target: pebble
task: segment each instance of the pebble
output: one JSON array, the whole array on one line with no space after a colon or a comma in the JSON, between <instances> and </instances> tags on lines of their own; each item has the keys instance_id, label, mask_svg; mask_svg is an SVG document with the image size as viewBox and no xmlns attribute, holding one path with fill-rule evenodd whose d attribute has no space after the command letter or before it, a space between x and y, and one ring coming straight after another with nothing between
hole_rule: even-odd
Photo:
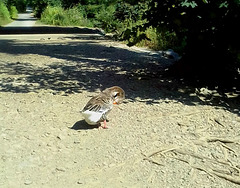
<instances>
[{"instance_id":1,"label":"pebble","mask_svg":"<svg viewBox=\"0 0 240 188\"><path fill-rule=\"evenodd\" d=\"M64 136L60 134L55 138L59 138L57 139L62 140L64 139Z\"/></svg>"},{"instance_id":2,"label":"pebble","mask_svg":"<svg viewBox=\"0 0 240 188\"><path fill-rule=\"evenodd\" d=\"M33 183L31 180L25 180L24 184L27 185L29 185Z\"/></svg>"},{"instance_id":3,"label":"pebble","mask_svg":"<svg viewBox=\"0 0 240 188\"><path fill-rule=\"evenodd\" d=\"M158 129L156 128L154 128L152 129L153 133L157 133L158 131Z\"/></svg>"},{"instance_id":4,"label":"pebble","mask_svg":"<svg viewBox=\"0 0 240 188\"><path fill-rule=\"evenodd\" d=\"M65 172L67 170L65 168L61 167L57 167L56 170L58 171Z\"/></svg>"},{"instance_id":5,"label":"pebble","mask_svg":"<svg viewBox=\"0 0 240 188\"><path fill-rule=\"evenodd\" d=\"M108 166L108 163L107 162L103 162L103 166Z\"/></svg>"},{"instance_id":6,"label":"pebble","mask_svg":"<svg viewBox=\"0 0 240 188\"><path fill-rule=\"evenodd\" d=\"M80 180L76 183L78 184L82 184L84 183Z\"/></svg>"}]
</instances>

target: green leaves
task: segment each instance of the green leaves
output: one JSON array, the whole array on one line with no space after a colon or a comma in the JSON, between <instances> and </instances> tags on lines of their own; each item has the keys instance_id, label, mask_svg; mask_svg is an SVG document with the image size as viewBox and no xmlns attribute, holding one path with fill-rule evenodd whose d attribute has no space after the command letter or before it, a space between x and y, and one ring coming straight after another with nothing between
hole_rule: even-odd
<instances>
[{"instance_id":1,"label":"green leaves","mask_svg":"<svg viewBox=\"0 0 240 188\"><path fill-rule=\"evenodd\" d=\"M185 0L184 2L181 2L181 6L182 6L185 7L183 6L194 8L197 6L197 3L194 1ZM204 4L206 0L203 0Z\"/></svg>"}]
</instances>

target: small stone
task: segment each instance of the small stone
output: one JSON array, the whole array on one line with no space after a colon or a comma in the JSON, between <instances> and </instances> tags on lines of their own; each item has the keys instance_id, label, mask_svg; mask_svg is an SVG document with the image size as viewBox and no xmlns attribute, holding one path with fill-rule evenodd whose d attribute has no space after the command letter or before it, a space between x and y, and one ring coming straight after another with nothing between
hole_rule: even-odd
<instances>
[{"instance_id":1,"label":"small stone","mask_svg":"<svg viewBox=\"0 0 240 188\"><path fill-rule=\"evenodd\" d=\"M65 172L67 170L65 168L61 167L57 167L56 170L58 171Z\"/></svg>"},{"instance_id":2,"label":"small stone","mask_svg":"<svg viewBox=\"0 0 240 188\"><path fill-rule=\"evenodd\" d=\"M57 139L62 140L63 139L62 135L58 135L57 138Z\"/></svg>"},{"instance_id":3,"label":"small stone","mask_svg":"<svg viewBox=\"0 0 240 188\"><path fill-rule=\"evenodd\" d=\"M158 132L157 128L153 128L152 132L153 130L153 133L157 133Z\"/></svg>"},{"instance_id":4,"label":"small stone","mask_svg":"<svg viewBox=\"0 0 240 188\"><path fill-rule=\"evenodd\" d=\"M80 180L76 183L78 184L82 184L84 183Z\"/></svg>"},{"instance_id":5,"label":"small stone","mask_svg":"<svg viewBox=\"0 0 240 188\"><path fill-rule=\"evenodd\" d=\"M103 166L108 166L108 163L107 162L103 162Z\"/></svg>"},{"instance_id":6,"label":"small stone","mask_svg":"<svg viewBox=\"0 0 240 188\"><path fill-rule=\"evenodd\" d=\"M23 183L26 185L29 185L33 183L31 180L27 180Z\"/></svg>"}]
</instances>

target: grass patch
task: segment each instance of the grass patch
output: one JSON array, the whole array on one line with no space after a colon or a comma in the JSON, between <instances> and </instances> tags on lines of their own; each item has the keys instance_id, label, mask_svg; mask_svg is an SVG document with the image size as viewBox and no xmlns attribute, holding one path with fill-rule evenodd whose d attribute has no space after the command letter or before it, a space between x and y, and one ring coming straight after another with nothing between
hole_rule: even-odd
<instances>
[{"instance_id":1,"label":"grass patch","mask_svg":"<svg viewBox=\"0 0 240 188\"><path fill-rule=\"evenodd\" d=\"M44 11L41 16L41 22L45 23L46 24L64 26L78 26L93 27L93 25L89 20L85 18L79 7L72 7L74 8L64 10L62 7L54 7L48 6Z\"/></svg>"}]
</instances>

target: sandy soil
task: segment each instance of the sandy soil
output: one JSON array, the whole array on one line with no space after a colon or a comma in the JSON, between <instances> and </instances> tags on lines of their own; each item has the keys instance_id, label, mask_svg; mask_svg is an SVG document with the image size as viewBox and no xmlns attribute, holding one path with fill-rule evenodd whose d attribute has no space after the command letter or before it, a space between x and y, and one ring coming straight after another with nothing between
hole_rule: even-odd
<instances>
[{"instance_id":1,"label":"sandy soil","mask_svg":"<svg viewBox=\"0 0 240 188\"><path fill-rule=\"evenodd\" d=\"M233 188L239 187L240 181L240 128L239 105L233 94L228 99L224 100L214 91L202 88L198 90L185 86L174 79L160 76L171 62L154 53L137 48L129 48L124 45L98 37L83 35L56 35L42 36L38 35L33 40L26 36L19 40L11 39L1 40L0 51L0 148L0 187L72 187L155 187L172 188L176 187ZM79 112L90 98L102 89L115 85L123 88L127 95L124 104L115 107L109 115L108 130L98 129L87 125L83 120Z\"/></svg>"}]
</instances>

